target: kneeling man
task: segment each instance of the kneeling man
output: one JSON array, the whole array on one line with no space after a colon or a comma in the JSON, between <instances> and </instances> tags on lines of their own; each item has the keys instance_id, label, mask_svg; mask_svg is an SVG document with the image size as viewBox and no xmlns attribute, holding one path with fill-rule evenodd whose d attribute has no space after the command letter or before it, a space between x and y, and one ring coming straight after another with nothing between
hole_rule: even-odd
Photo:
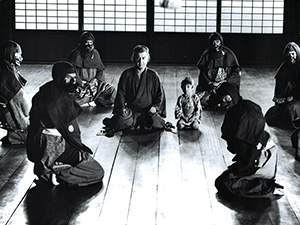
<instances>
[{"instance_id":1,"label":"kneeling man","mask_svg":"<svg viewBox=\"0 0 300 225\"><path fill-rule=\"evenodd\" d=\"M104 175L104 171L100 164L93 158L91 149L82 143L81 139L81 135L77 119L82 109L69 95L69 90L73 90L77 82L75 70L74 66L68 62L56 62L52 69L52 74L53 80L40 87L38 93L33 97L32 104L32 108L30 112L30 124L27 139L27 151L28 159L35 163L34 172L39 178L49 181L56 185L62 183L68 186L84 186L96 183L101 182Z\"/></svg>"}]
</instances>

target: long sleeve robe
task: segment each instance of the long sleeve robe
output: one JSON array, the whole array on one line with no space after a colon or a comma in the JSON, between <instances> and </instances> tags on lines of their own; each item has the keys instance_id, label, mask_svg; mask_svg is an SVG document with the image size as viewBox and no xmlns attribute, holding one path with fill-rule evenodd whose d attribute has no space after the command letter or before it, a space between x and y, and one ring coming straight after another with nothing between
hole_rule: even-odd
<instances>
[{"instance_id":1,"label":"long sleeve robe","mask_svg":"<svg viewBox=\"0 0 300 225\"><path fill-rule=\"evenodd\" d=\"M10 65L9 61L3 60L0 64L0 115L0 121L1 127L8 130L8 136L7 134L8 141L12 144L22 144L26 141L27 129L29 122L29 111L31 106L30 101L23 87L24 87L27 81L19 73L17 69L14 65Z\"/></svg>"},{"instance_id":2,"label":"long sleeve robe","mask_svg":"<svg viewBox=\"0 0 300 225\"><path fill-rule=\"evenodd\" d=\"M230 83L240 86L240 74L241 68L237 59L235 55L232 50L225 46L224 45L221 51L223 56L219 59L214 60L211 58L209 53L210 49L206 49L202 54L197 64L198 69L199 68L200 72L199 76L198 81L197 91L206 91L212 89L211 83L216 82L216 77L220 67L221 67L226 75L223 79Z\"/></svg>"},{"instance_id":3,"label":"long sleeve robe","mask_svg":"<svg viewBox=\"0 0 300 225\"><path fill-rule=\"evenodd\" d=\"M273 100L275 103L275 105L268 109L265 116L267 124L270 126L285 127L293 127L293 121L300 117L300 84L299 80L300 74L300 61L292 64L286 62L282 63L275 75L275 87ZM276 103L278 99L283 99L286 101L281 104ZM289 97L293 97L292 101L288 102L287 100Z\"/></svg>"}]
</instances>

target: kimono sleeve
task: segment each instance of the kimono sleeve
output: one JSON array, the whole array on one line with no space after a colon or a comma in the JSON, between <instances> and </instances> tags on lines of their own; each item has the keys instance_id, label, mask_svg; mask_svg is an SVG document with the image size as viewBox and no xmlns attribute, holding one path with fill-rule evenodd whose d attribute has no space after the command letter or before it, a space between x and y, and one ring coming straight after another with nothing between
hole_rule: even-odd
<instances>
[{"instance_id":1,"label":"kimono sleeve","mask_svg":"<svg viewBox=\"0 0 300 225\"><path fill-rule=\"evenodd\" d=\"M160 79L159 75L155 72L155 76L153 78L153 85L154 89L153 98L153 106L158 110L159 110L164 100L163 86L162 85L160 81Z\"/></svg>"},{"instance_id":2,"label":"kimono sleeve","mask_svg":"<svg viewBox=\"0 0 300 225\"><path fill-rule=\"evenodd\" d=\"M126 71L124 71L121 76L119 80L118 85L117 93L114 105L114 109L113 112L114 114L124 110L125 108L125 104L126 84Z\"/></svg>"},{"instance_id":3,"label":"kimono sleeve","mask_svg":"<svg viewBox=\"0 0 300 225\"><path fill-rule=\"evenodd\" d=\"M104 73L105 67L102 60L99 52L98 51L94 51L96 52L94 53L98 59L98 64L99 64L97 68L96 76L97 80L104 82L105 82L105 78Z\"/></svg>"},{"instance_id":4,"label":"kimono sleeve","mask_svg":"<svg viewBox=\"0 0 300 225\"><path fill-rule=\"evenodd\" d=\"M177 119L181 118L182 114L183 114L182 111L182 96L179 96L177 100L177 102L175 106L175 119Z\"/></svg>"},{"instance_id":5,"label":"kimono sleeve","mask_svg":"<svg viewBox=\"0 0 300 225\"><path fill-rule=\"evenodd\" d=\"M226 50L227 58L226 63L229 70L227 81L228 82L237 85L239 88L240 86L241 72L241 68L240 66L237 58L233 51L232 51L228 48L224 49Z\"/></svg>"}]
</instances>

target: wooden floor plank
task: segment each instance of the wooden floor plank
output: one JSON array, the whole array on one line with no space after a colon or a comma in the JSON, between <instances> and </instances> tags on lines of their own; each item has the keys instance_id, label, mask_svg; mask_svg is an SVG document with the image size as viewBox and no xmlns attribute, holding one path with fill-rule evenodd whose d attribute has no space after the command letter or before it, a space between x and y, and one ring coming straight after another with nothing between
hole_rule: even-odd
<instances>
[{"instance_id":1,"label":"wooden floor plank","mask_svg":"<svg viewBox=\"0 0 300 225\"><path fill-rule=\"evenodd\" d=\"M12 177L16 170L24 161L25 160L27 160L26 150L24 146L15 146L13 147L11 146L5 155L0 161L0 172L1 170L0 177L0 190L1 190L7 181Z\"/></svg>"},{"instance_id":2,"label":"wooden floor plank","mask_svg":"<svg viewBox=\"0 0 300 225\"><path fill-rule=\"evenodd\" d=\"M187 131L179 131L180 151L182 173L183 197L184 203L181 207L186 210L184 210L187 224L197 224L201 223L206 224L213 224L213 215L208 190L208 185L206 181L205 170L203 161L204 161L201 152L203 150L199 142L200 136L205 135L198 130L189 130Z\"/></svg>"},{"instance_id":3,"label":"wooden floor plank","mask_svg":"<svg viewBox=\"0 0 300 225\"><path fill-rule=\"evenodd\" d=\"M5 156L9 151L12 147L13 146L8 145L4 146L6 145L2 145L0 149L0 160L5 157ZM7 133L3 133L1 137L7 136L6 135Z\"/></svg>"},{"instance_id":4,"label":"wooden floor plank","mask_svg":"<svg viewBox=\"0 0 300 225\"><path fill-rule=\"evenodd\" d=\"M37 91L38 91L40 86L53 79L52 78L51 73L52 65L45 65L37 64L33 66L29 64L24 64L19 68L20 72L25 79L27 80L27 84L24 88L25 90L28 94L31 99Z\"/></svg>"},{"instance_id":5,"label":"wooden floor plank","mask_svg":"<svg viewBox=\"0 0 300 225\"><path fill-rule=\"evenodd\" d=\"M177 134L163 132L161 137L159 161L159 172L157 200L157 224L182 224L187 217L185 215L188 210L184 203L182 179L182 173L180 155L179 139ZM164 78L163 83L165 90L168 103L167 112L167 120L175 124L174 109L178 95L178 83L182 82L178 76L178 71L177 67L163 67L159 73ZM163 75L168 74L168 77Z\"/></svg>"},{"instance_id":6,"label":"wooden floor plank","mask_svg":"<svg viewBox=\"0 0 300 225\"><path fill-rule=\"evenodd\" d=\"M135 173L133 187L128 215L127 225L149 225L156 224L156 214L157 198L158 176L158 158L160 142L160 133L158 130L157 132L144 135L142 135L145 139L141 141L138 141L139 147L138 152L138 156ZM133 140L139 140L138 138Z\"/></svg>"},{"instance_id":7,"label":"wooden floor plank","mask_svg":"<svg viewBox=\"0 0 300 225\"><path fill-rule=\"evenodd\" d=\"M163 132L161 138L160 146L159 165L158 191L157 198L157 224L163 225L168 224L184 224L185 218L185 210L189 209L184 207L182 180L181 168L180 151L178 137L176 134L171 133Z\"/></svg>"},{"instance_id":8,"label":"wooden floor plank","mask_svg":"<svg viewBox=\"0 0 300 225\"><path fill-rule=\"evenodd\" d=\"M14 173L10 175L9 179L5 182L1 182L2 188L0 192L0 209L2 209L0 215L0 224L5 224L9 220L20 204L23 200L29 188L32 184L34 178L33 171L33 165L29 163L27 159L24 159L17 167L14 172ZM1 170L2 175L3 170Z\"/></svg>"},{"instance_id":9,"label":"wooden floor plank","mask_svg":"<svg viewBox=\"0 0 300 225\"><path fill-rule=\"evenodd\" d=\"M46 210L52 197L52 195L56 187L46 182L40 182L38 186L34 183L30 186L28 192L10 219L8 223L9 225L28 224L40 224L40 222L43 218L45 214L45 210ZM53 222L49 221L49 225Z\"/></svg>"},{"instance_id":10,"label":"wooden floor plank","mask_svg":"<svg viewBox=\"0 0 300 225\"><path fill-rule=\"evenodd\" d=\"M203 135L201 137L198 141L199 142L201 154L203 158L203 165L205 176L205 180L207 187L208 193L207 193L212 208L213 216L209 222L216 225L221 224L230 224L232 220L231 210L221 204L217 201L216 196L217 191L214 185L215 180L226 168L226 163L222 153L223 149L222 149L220 144L215 140L219 138L218 134L214 128L212 119L209 115L209 111L205 111L204 115L203 122L200 127L200 129Z\"/></svg>"},{"instance_id":11,"label":"wooden floor plank","mask_svg":"<svg viewBox=\"0 0 300 225\"><path fill-rule=\"evenodd\" d=\"M98 224L112 224L110 225L126 224L129 210L132 192L133 183L136 170L136 163L138 151L138 144L133 142L122 142L118 148L118 152L110 179L107 185L108 187L105 196L102 209L99 213L100 215L99 219Z\"/></svg>"},{"instance_id":12,"label":"wooden floor plank","mask_svg":"<svg viewBox=\"0 0 300 225\"><path fill-rule=\"evenodd\" d=\"M81 205L86 203L86 201L93 197L97 193L102 189L102 185L98 183L96 184L79 188L68 188L61 186L57 186L54 191L46 209L43 216L39 222L40 225L49 225L64 224L68 224L71 218L74 213L81 213L82 206Z\"/></svg>"}]
</instances>

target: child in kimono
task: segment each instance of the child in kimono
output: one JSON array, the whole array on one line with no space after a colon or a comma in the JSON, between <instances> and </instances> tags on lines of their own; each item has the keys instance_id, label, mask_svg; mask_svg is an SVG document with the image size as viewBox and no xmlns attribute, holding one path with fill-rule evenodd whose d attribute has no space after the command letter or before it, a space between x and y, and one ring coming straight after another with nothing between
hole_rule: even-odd
<instances>
[{"instance_id":1,"label":"child in kimono","mask_svg":"<svg viewBox=\"0 0 300 225\"><path fill-rule=\"evenodd\" d=\"M183 93L178 97L177 102L175 108L175 119L178 119L177 124L177 128L180 130L185 128L198 129L200 124L202 109L200 99L195 93L194 88L194 82L192 78L191 77L187 77L181 82L181 86Z\"/></svg>"}]
</instances>

